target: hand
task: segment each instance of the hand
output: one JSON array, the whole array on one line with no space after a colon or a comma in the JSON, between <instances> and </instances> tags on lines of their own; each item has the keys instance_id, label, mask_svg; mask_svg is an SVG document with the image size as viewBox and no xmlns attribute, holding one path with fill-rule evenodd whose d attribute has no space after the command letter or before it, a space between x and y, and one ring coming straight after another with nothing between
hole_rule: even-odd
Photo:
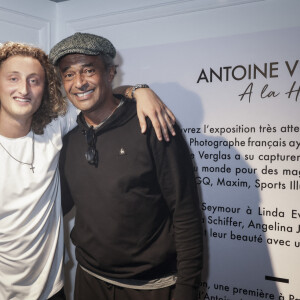
<instances>
[{"instance_id":1,"label":"hand","mask_svg":"<svg viewBox=\"0 0 300 300\"><path fill-rule=\"evenodd\" d=\"M169 141L169 135L168 130L173 136L176 134L173 126L175 123L175 116L161 100L154 91L149 88L138 88L134 93L134 98L136 99L137 107L137 114L141 128L141 132L145 133L147 127L146 122L146 117L149 117L151 121L157 136L158 140L162 141L162 135L166 141Z\"/></svg>"}]
</instances>

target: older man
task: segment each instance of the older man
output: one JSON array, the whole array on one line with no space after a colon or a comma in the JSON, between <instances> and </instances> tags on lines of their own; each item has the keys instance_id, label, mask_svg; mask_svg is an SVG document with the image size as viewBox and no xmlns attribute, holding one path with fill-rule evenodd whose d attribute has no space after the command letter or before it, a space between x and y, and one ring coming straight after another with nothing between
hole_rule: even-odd
<instances>
[{"instance_id":1,"label":"older man","mask_svg":"<svg viewBox=\"0 0 300 300\"><path fill-rule=\"evenodd\" d=\"M81 112L77 120L78 126L65 137L61 160L61 168L63 200L68 206L76 205L75 225L70 236L76 247L76 257L78 261L75 289L75 300L109 299L122 300L128 299L179 300L196 300L202 263L202 234L198 195L188 148L176 124L177 135L168 142L158 142L151 124L145 135L140 135L135 103L120 95L113 94L112 83L116 70L113 60L116 53L114 46L106 38L86 33L76 33L54 46L50 53L53 63L59 67L64 87L68 97Z\"/></svg>"}]
</instances>

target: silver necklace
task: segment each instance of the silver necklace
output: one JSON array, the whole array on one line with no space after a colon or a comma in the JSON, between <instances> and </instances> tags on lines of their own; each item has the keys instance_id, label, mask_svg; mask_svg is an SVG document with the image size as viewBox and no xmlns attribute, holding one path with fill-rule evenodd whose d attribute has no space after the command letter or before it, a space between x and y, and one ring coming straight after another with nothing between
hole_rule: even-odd
<instances>
[{"instance_id":1,"label":"silver necklace","mask_svg":"<svg viewBox=\"0 0 300 300\"><path fill-rule=\"evenodd\" d=\"M20 164L29 165L31 170L32 170L33 174L34 173L34 169L35 167L33 166L34 160L34 144L35 140L34 138L34 134L33 132L32 143L32 159L31 163L23 162L17 159L11 154L9 152L2 144L0 141L0 144L1 146L5 151L8 155L16 161L20 163Z\"/></svg>"},{"instance_id":2,"label":"silver necklace","mask_svg":"<svg viewBox=\"0 0 300 300\"><path fill-rule=\"evenodd\" d=\"M112 112L99 124L95 126L93 126L95 130L96 129L97 129L101 127L113 114L123 103L125 101L121 100L120 101L116 108L114 108ZM88 125L90 126L89 123Z\"/></svg>"}]
</instances>

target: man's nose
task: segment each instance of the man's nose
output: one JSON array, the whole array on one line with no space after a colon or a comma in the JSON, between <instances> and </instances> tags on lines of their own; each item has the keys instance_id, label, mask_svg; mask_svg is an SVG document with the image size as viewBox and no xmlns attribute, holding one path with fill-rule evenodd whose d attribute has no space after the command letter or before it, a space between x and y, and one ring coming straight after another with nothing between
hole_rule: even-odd
<instances>
[{"instance_id":1,"label":"man's nose","mask_svg":"<svg viewBox=\"0 0 300 300\"><path fill-rule=\"evenodd\" d=\"M83 91L88 87L88 82L86 80L85 76L82 74L77 74L75 78L75 84L76 88L77 88Z\"/></svg>"},{"instance_id":2,"label":"man's nose","mask_svg":"<svg viewBox=\"0 0 300 300\"><path fill-rule=\"evenodd\" d=\"M27 81L25 80L21 80L18 88L18 92L23 96L26 96L29 92L29 85Z\"/></svg>"}]
</instances>

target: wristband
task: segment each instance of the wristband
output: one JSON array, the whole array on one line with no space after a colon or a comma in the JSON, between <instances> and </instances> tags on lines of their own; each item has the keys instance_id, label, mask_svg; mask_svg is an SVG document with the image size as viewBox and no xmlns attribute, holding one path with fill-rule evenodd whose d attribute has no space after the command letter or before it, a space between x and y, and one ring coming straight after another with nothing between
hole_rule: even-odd
<instances>
[{"instance_id":1,"label":"wristband","mask_svg":"<svg viewBox=\"0 0 300 300\"><path fill-rule=\"evenodd\" d=\"M134 94L135 90L139 89L140 88L148 88L150 87L146 84L138 84L136 85L132 88L131 95L132 100L134 98Z\"/></svg>"}]
</instances>

